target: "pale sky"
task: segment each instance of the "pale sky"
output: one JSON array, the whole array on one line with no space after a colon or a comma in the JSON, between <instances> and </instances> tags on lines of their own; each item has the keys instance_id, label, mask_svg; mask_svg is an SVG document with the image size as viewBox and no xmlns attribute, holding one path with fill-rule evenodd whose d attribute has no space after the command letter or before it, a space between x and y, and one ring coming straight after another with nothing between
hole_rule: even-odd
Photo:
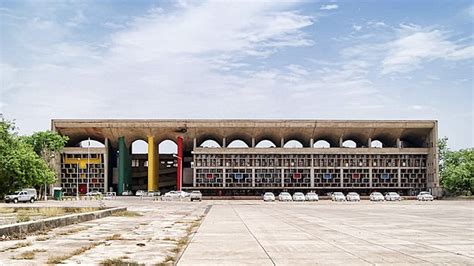
<instances>
[{"instance_id":1,"label":"pale sky","mask_svg":"<svg viewBox=\"0 0 474 266\"><path fill-rule=\"evenodd\" d=\"M473 93L474 55L473 34L474 6L472 1L365 1L265 1L130 1L117 0L81 1L16 1L2 0L0 4L0 111L9 119L16 119L21 134L48 129L52 118L183 118L370 119L439 119L439 136L448 136L450 146L454 149L473 147Z\"/></svg>"}]
</instances>

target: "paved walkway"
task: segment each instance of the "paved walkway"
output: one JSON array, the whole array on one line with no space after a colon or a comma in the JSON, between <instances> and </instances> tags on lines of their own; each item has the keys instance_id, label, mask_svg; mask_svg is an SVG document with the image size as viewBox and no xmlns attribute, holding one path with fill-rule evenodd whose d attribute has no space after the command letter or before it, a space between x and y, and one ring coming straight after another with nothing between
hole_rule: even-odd
<instances>
[{"instance_id":1,"label":"paved walkway","mask_svg":"<svg viewBox=\"0 0 474 266\"><path fill-rule=\"evenodd\" d=\"M216 202L179 260L178 265L313 265L338 265L342 264L355 265L395 264L404 265L414 264L419 265L447 264L474 265L474 202L470 201L457 202L441 201L419 203L415 201L375 203L370 202L350 203L334 203L326 201L315 203L268 203L236 201L232 202Z\"/></svg>"}]
</instances>

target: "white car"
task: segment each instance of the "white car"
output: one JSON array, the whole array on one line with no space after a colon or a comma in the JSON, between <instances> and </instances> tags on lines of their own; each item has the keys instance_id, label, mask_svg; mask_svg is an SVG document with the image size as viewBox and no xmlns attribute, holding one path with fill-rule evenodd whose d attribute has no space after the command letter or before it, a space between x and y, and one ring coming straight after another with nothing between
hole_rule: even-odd
<instances>
[{"instance_id":1,"label":"white car","mask_svg":"<svg viewBox=\"0 0 474 266\"><path fill-rule=\"evenodd\" d=\"M295 192L293 195L293 201L305 201L305 195L301 192Z\"/></svg>"},{"instance_id":2,"label":"white car","mask_svg":"<svg viewBox=\"0 0 474 266\"><path fill-rule=\"evenodd\" d=\"M346 201L346 198L342 192L335 192L333 193L332 193L331 197L332 201Z\"/></svg>"},{"instance_id":3,"label":"white car","mask_svg":"<svg viewBox=\"0 0 474 266\"><path fill-rule=\"evenodd\" d=\"M424 191L420 192L417 196L417 200L420 201L433 201L434 199L434 198L430 193L426 191Z\"/></svg>"},{"instance_id":4,"label":"white car","mask_svg":"<svg viewBox=\"0 0 474 266\"><path fill-rule=\"evenodd\" d=\"M148 193L143 190L137 190L135 194L137 196L146 196L147 194Z\"/></svg>"},{"instance_id":5,"label":"white car","mask_svg":"<svg viewBox=\"0 0 474 266\"><path fill-rule=\"evenodd\" d=\"M17 191L13 194L7 195L5 197L5 202L7 203L11 202L15 203L22 202L28 202L32 203L37 200L37 196L36 191L35 189L26 189L21 191Z\"/></svg>"},{"instance_id":6,"label":"white car","mask_svg":"<svg viewBox=\"0 0 474 266\"><path fill-rule=\"evenodd\" d=\"M394 192L388 192L385 196L385 200L390 201L400 201L401 199L400 195L398 193Z\"/></svg>"},{"instance_id":7,"label":"white car","mask_svg":"<svg viewBox=\"0 0 474 266\"><path fill-rule=\"evenodd\" d=\"M379 192L372 192L370 195L370 201L384 201L385 199L383 195Z\"/></svg>"},{"instance_id":8,"label":"white car","mask_svg":"<svg viewBox=\"0 0 474 266\"><path fill-rule=\"evenodd\" d=\"M123 191L122 194L122 196L132 196L133 195L132 191Z\"/></svg>"},{"instance_id":9,"label":"white car","mask_svg":"<svg viewBox=\"0 0 474 266\"><path fill-rule=\"evenodd\" d=\"M202 193L199 191L192 191L190 194L190 200L191 202L195 200L200 201L202 201Z\"/></svg>"},{"instance_id":10,"label":"white car","mask_svg":"<svg viewBox=\"0 0 474 266\"><path fill-rule=\"evenodd\" d=\"M291 197L290 193L286 192L281 192L278 197L279 201L292 201L292 197Z\"/></svg>"},{"instance_id":11,"label":"white car","mask_svg":"<svg viewBox=\"0 0 474 266\"><path fill-rule=\"evenodd\" d=\"M275 195L271 192L266 192L263 196L263 200L266 201L275 201Z\"/></svg>"},{"instance_id":12,"label":"white car","mask_svg":"<svg viewBox=\"0 0 474 266\"><path fill-rule=\"evenodd\" d=\"M314 192L308 192L305 197L306 201L319 201L319 197L318 194L317 194Z\"/></svg>"},{"instance_id":13,"label":"white car","mask_svg":"<svg viewBox=\"0 0 474 266\"><path fill-rule=\"evenodd\" d=\"M360 197L358 193L354 192L349 192L346 196L346 200L349 201L358 201L356 202L360 201Z\"/></svg>"}]
</instances>

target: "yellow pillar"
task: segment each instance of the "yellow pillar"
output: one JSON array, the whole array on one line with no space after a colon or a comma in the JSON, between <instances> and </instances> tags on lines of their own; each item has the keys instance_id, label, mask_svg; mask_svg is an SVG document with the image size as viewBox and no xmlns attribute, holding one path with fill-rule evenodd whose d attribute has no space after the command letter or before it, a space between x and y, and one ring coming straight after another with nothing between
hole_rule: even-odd
<instances>
[{"instance_id":1,"label":"yellow pillar","mask_svg":"<svg viewBox=\"0 0 474 266\"><path fill-rule=\"evenodd\" d=\"M149 136L148 139L148 191L154 191L158 190L158 155L157 146L155 143L154 137Z\"/></svg>"}]
</instances>

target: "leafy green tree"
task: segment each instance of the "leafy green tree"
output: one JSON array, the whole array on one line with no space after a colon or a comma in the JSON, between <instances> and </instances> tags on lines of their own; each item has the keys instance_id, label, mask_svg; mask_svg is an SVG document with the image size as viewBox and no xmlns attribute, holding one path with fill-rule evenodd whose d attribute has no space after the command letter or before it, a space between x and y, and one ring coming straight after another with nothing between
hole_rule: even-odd
<instances>
[{"instance_id":1,"label":"leafy green tree","mask_svg":"<svg viewBox=\"0 0 474 266\"><path fill-rule=\"evenodd\" d=\"M441 183L448 194L453 195L470 195L474 194L474 148L462 149L458 151L451 151L448 147L447 142L448 138L444 137L438 141L438 147L440 164L439 171L440 171Z\"/></svg>"}]
</instances>

